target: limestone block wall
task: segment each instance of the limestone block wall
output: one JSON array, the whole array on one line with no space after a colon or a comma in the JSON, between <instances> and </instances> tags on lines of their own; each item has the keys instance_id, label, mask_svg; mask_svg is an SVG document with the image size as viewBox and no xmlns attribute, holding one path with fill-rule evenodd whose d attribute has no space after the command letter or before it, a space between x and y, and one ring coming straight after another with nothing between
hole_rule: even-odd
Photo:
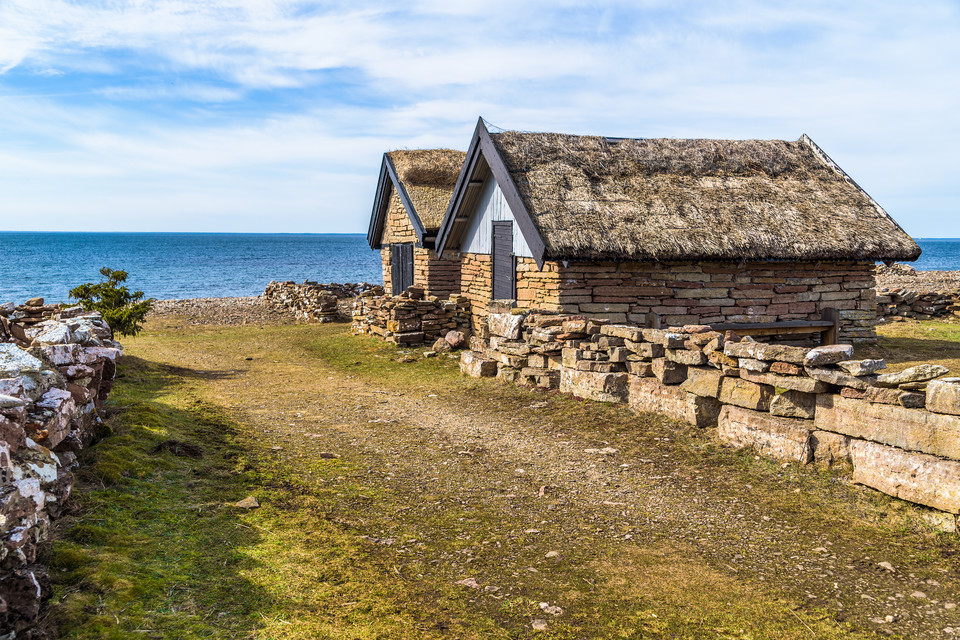
<instances>
[{"instance_id":1,"label":"limestone block wall","mask_svg":"<svg viewBox=\"0 0 960 640\"><path fill-rule=\"evenodd\" d=\"M853 342L875 342L876 298L873 262L826 263L695 263L582 262L565 264L547 261L540 270L532 259L520 258L517 265L517 307L528 309L544 309L643 325L649 312L657 314L664 325L767 322L820 319L825 308L840 310L840 339ZM462 293L471 299L476 319L483 320L485 304L490 300L490 256L463 254Z\"/></svg>"},{"instance_id":2,"label":"limestone block wall","mask_svg":"<svg viewBox=\"0 0 960 640\"><path fill-rule=\"evenodd\" d=\"M411 287L399 296L379 295L372 291L361 295L354 301L352 331L357 334L370 334L377 335L388 341L403 345L416 345L433 342L453 331L463 331L469 326L469 301L463 296L453 296L447 299L441 299L436 296L426 296L421 288Z\"/></svg>"},{"instance_id":3,"label":"limestone block wall","mask_svg":"<svg viewBox=\"0 0 960 640\"><path fill-rule=\"evenodd\" d=\"M938 521L955 529L960 507L960 378L944 377L950 372L938 365L921 365L896 373L884 373L885 363L879 360L854 360L852 345L835 345L812 348L756 342L730 331L719 333L702 324L653 329L549 310L516 310L507 314L489 314L486 320L489 338L474 337L461 359L461 371L472 376L495 376L509 382L559 390L597 401L626 403L636 411L662 413L700 427L715 428L718 439L734 447L751 447L764 456L793 463L835 465L851 470L853 481L906 500L939 510Z\"/></svg>"},{"instance_id":4,"label":"limestone block wall","mask_svg":"<svg viewBox=\"0 0 960 640\"><path fill-rule=\"evenodd\" d=\"M272 281L267 286L263 294L264 304L269 308L291 312L299 319L309 322L313 321L322 323L334 321L340 316L340 300L351 300L362 293L370 291L376 294L383 294L383 288L378 285L372 285L367 283L325 284L309 281L298 283L291 281Z\"/></svg>"},{"instance_id":5,"label":"limestone block wall","mask_svg":"<svg viewBox=\"0 0 960 640\"><path fill-rule=\"evenodd\" d=\"M34 321L37 315L0 311L0 631L18 635L34 626L43 601L52 594L46 568L38 562L38 547L47 539L52 520L58 518L74 483L73 471L77 466L77 452L91 443L100 423L99 413L112 386L121 347L111 339L111 330L97 313L84 314L80 309L55 309L46 320Z\"/></svg>"}]
</instances>

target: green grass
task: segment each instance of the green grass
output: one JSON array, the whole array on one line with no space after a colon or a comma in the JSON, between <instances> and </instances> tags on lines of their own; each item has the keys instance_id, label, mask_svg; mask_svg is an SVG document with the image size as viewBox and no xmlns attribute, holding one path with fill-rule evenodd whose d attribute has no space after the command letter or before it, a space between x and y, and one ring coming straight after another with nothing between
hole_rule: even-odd
<instances>
[{"instance_id":1,"label":"green grass","mask_svg":"<svg viewBox=\"0 0 960 640\"><path fill-rule=\"evenodd\" d=\"M420 354L370 337L354 337L337 325L200 329L152 328L130 342L111 401L113 435L84 452L73 512L59 522L50 559L56 593L46 621L65 638L727 638L867 637L824 611L717 569L694 550L658 538L624 545L596 532L610 524L605 508L567 508L561 500L489 500L485 468L497 461L480 454L458 458L440 484L425 483L421 477L378 482L388 458L348 450L338 459L317 458L288 439L280 456L254 427L272 414L261 409L263 401L289 412L336 389L336 379L356 379L392 393L432 394L510 428L511 421L537 421L547 433L614 442L626 460L657 454L660 466L682 478L709 477L714 495L744 498L777 519L789 520L871 555L888 545L893 529L906 546L929 548L930 554L902 566L925 577L925 566L956 550L955 542L921 533L897 515L900 503L867 493L853 493L830 472L784 467L720 447L704 433L653 415L636 416L620 407L460 376L456 360L443 356L400 363L402 356ZM500 585L500 593L477 592L454 583L466 575L477 575L482 585ZM172 441L201 449L200 457L177 455L158 445ZM416 451L424 463L445 464L445 453L426 447ZM262 508L246 512L230 505L251 494L261 500ZM539 610L542 601L562 603L566 614L555 619ZM562 562L544 563L546 549L562 549ZM549 618L548 632L532 631L532 618ZM545 522L537 536L525 535L526 522ZM370 539L388 536L397 542L386 546ZM399 443L410 425L396 423ZM507 469L510 484L535 481L516 477ZM175 360L186 351L194 361Z\"/></svg>"}]
</instances>

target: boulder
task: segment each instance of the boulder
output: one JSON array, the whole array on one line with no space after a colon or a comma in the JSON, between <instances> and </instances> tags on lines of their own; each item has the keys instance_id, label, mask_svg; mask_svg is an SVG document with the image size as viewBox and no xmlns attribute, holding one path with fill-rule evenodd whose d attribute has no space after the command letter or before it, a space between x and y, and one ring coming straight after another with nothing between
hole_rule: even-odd
<instances>
[{"instance_id":1,"label":"boulder","mask_svg":"<svg viewBox=\"0 0 960 640\"><path fill-rule=\"evenodd\" d=\"M43 367L43 363L38 359L32 356L15 345L7 343L0 343L0 378L12 378L20 376L23 373L39 373Z\"/></svg>"}]
</instances>

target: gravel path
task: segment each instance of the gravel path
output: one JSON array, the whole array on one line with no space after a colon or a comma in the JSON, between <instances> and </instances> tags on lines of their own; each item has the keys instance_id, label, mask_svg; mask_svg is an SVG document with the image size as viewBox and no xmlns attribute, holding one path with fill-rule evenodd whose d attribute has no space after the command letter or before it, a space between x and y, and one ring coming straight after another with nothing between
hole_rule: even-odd
<instances>
[{"instance_id":1,"label":"gravel path","mask_svg":"<svg viewBox=\"0 0 960 640\"><path fill-rule=\"evenodd\" d=\"M155 302L148 318L165 318L176 317L192 325L212 324L217 325L276 324L292 324L296 322L292 314L267 308L264 304L261 296L245 297L203 298L172 300L159 300Z\"/></svg>"},{"instance_id":2,"label":"gravel path","mask_svg":"<svg viewBox=\"0 0 960 640\"><path fill-rule=\"evenodd\" d=\"M330 369L292 340L252 337L243 343L243 351L196 338L189 353L167 350L152 354L163 362L208 371L231 371L231 376L212 375L207 383L217 399L288 462L310 468L322 453L331 451L363 469L363 483L396 496L395 506L356 500L332 515L362 531L401 567L409 565L479 585L478 603L517 593L535 599L569 577L545 559L552 553L570 566L592 566L612 556L643 598L647 589L659 589L649 576L674 571L673 579L700 571L732 590L736 584L758 586L863 628L926 639L960 636L960 564L955 555L935 553L936 538L913 531L895 517L905 507L829 474L756 460L753 465L770 468L761 486L731 482L730 466L710 464L713 453L707 432L680 434L669 421L647 420L644 432L608 433L599 428L552 426L545 417L565 408L562 397L505 389L502 409L471 394L469 380L448 393L402 390ZM456 553L432 541L454 533L430 528L431 515L437 509L459 508L478 519L456 534L471 545ZM418 527L420 544L393 545L394 527ZM630 552L668 558L669 565L645 562L631 574ZM690 446L704 450L703 464L690 463ZM337 481L325 481L323 491L337 490ZM506 397L520 398L521 406L507 404ZM575 603L560 603L572 615ZM497 549L483 546L496 538Z\"/></svg>"}]
</instances>

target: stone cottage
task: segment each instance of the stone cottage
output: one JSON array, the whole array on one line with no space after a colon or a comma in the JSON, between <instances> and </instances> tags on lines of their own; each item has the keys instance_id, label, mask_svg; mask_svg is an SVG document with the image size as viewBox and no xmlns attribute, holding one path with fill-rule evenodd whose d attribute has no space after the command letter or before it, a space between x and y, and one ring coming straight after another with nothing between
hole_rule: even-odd
<instances>
[{"instance_id":1,"label":"stone cottage","mask_svg":"<svg viewBox=\"0 0 960 640\"><path fill-rule=\"evenodd\" d=\"M470 299L476 320L484 315L490 300L512 299L518 307L547 309L639 324L741 324L820 320L826 309L838 310L841 340L872 340L876 306L873 272L875 261L916 260L921 250L896 222L806 135L795 141L770 140L632 139L509 131L490 133L482 119L478 123L436 241L438 252L460 251L461 294Z\"/></svg>"},{"instance_id":2,"label":"stone cottage","mask_svg":"<svg viewBox=\"0 0 960 640\"><path fill-rule=\"evenodd\" d=\"M385 291L397 295L412 285L423 287L427 295L446 296L460 292L460 269L456 257L441 255L434 250L436 236L465 156L464 152L446 149L392 151L384 154L367 237L370 247L381 251Z\"/></svg>"}]
</instances>

